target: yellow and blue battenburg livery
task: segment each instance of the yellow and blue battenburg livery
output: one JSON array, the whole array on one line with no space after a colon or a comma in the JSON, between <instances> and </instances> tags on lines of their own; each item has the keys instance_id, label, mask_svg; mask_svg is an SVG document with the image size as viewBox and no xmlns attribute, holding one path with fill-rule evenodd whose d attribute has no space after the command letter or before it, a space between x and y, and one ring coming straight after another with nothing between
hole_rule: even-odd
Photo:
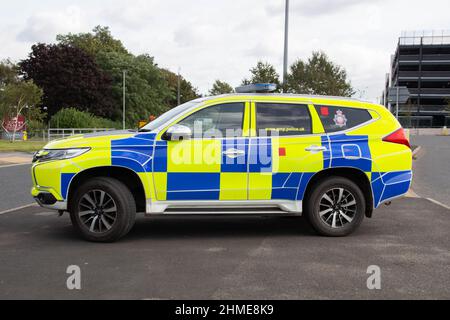
<instances>
[{"instance_id":1,"label":"yellow and blue battenburg livery","mask_svg":"<svg viewBox=\"0 0 450 320\"><path fill-rule=\"evenodd\" d=\"M242 208L253 208L257 213L276 208L282 212L301 213L326 178L339 177L347 179L359 187L365 200L365 213L370 216L372 209L408 192L412 178L412 159L409 144L398 121L382 106L350 99L293 95L233 94L199 99L171 110L138 132L127 131L75 136L68 139L53 141L35 156L32 172L34 185L31 193L41 205L63 211L72 209L71 202L83 184L96 177L110 177L123 183L132 192L137 208L150 214L159 214L172 212L210 208L210 212L222 212L222 206L230 212L246 213ZM355 200L344 202L343 188L337 181L316 205L321 216L328 217L328 212L333 214L327 220L333 227L351 220L353 202L357 203L359 191L348 192ZM191 133L197 127L215 129L215 135L198 137ZM233 134L227 135L225 131L235 129Z\"/></svg>"}]
</instances>

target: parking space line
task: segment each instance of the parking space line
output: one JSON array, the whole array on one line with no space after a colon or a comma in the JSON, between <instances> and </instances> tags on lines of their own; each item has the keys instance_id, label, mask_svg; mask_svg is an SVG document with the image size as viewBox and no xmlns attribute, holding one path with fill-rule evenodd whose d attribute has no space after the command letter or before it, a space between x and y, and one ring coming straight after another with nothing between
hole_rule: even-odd
<instances>
[{"instance_id":1,"label":"parking space line","mask_svg":"<svg viewBox=\"0 0 450 320\"><path fill-rule=\"evenodd\" d=\"M31 204L30 204L14 208L3 211L0 212L0 215L6 214L12 212L27 208L37 206L39 205L37 203L33 203Z\"/></svg>"},{"instance_id":2,"label":"parking space line","mask_svg":"<svg viewBox=\"0 0 450 320\"><path fill-rule=\"evenodd\" d=\"M438 201L431 198L428 198L426 199L436 204L449 210L450 210L450 207Z\"/></svg>"}]
</instances>

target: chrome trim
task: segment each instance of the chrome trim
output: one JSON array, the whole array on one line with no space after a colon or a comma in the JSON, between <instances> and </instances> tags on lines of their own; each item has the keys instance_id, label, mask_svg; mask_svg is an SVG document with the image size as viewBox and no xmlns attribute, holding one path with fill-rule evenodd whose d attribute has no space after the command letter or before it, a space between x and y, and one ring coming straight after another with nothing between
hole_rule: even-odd
<instances>
[{"instance_id":1,"label":"chrome trim","mask_svg":"<svg viewBox=\"0 0 450 320\"><path fill-rule=\"evenodd\" d=\"M45 205L39 202L39 201L36 197L35 200L41 207L52 210L61 211L67 211L67 201L57 201L55 204L51 205Z\"/></svg>"}]
</instances>

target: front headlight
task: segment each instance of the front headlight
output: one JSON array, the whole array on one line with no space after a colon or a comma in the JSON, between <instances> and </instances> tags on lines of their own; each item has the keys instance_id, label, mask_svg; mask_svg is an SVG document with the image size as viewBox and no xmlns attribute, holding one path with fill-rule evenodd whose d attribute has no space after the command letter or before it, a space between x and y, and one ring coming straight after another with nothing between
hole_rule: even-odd
<instances>
[{"instance_id":1,"label":"front headlight","mask_svg":"<svg viewBox=\"0 0 450 320\"><path fill-rule=\"evenodd\" d=\"M74 158L79 156L89 151L91 149L89 148L73 148L69 149L44 149L39 151L35 154L33 158L33 162L40 161L46 161L61 160Z\"/></svg>"}]
</instances>

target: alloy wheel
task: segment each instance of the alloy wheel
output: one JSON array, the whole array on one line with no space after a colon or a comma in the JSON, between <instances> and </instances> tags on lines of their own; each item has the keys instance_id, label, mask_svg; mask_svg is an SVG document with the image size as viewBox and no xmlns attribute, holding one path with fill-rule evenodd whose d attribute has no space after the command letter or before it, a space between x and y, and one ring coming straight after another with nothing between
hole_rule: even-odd
<instances>
[{"instance_id":1,"label":"alloy wheel","mask_svg":"<svg viewBox=\"0 0 450 320\"><path fill-rule=\"evenodd\" d=\"M325 224L334 229L345 227L353 221L357 212L357 204L355 196L347 189L343 188L333 188L324 193L319 202L319 211L320 217Z\"/></svg>"},{"instance_id":2,"label":"alloy wheel","mask_svg":"<svg viewBox=\"0 0 450 320\"><path fill-rule=\"evenodd\" d=\"M103 233L109 231L113 226L117 219L117 207L115 202L111 195L102 190L91 190L84 194L81 198L78 205L78 214L80 219L84 226L88 228L90 232L97 233Z\"/></svg>"}]
</instances>

